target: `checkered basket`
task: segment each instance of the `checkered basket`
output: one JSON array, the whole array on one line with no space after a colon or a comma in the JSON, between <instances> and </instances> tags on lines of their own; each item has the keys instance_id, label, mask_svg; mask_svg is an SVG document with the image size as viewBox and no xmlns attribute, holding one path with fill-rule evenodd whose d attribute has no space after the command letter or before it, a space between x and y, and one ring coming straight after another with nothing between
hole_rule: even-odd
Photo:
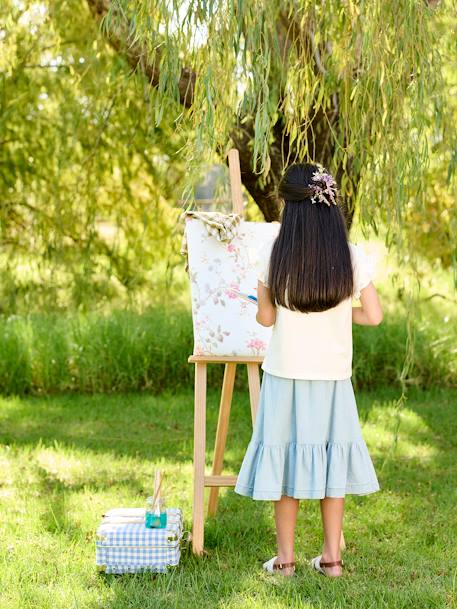
<instances>
[{"instance_id":1,"label":"checkered basket","mask_svg":"<svg viewBox=\"0 0 457 609\"><path fill-rule=\"evenodd\" d=\"M144 508L119 508L107 512L97 530L96 545L96 563L98 571L119 574L127 573L150 572L165 573L169 567L178 565L180 558L180 546L183 535L183 524L182 513L179 508L173 508L167 509L167 528L147 528L144 523L145 513Z\"/></svg>"}]
</instances>

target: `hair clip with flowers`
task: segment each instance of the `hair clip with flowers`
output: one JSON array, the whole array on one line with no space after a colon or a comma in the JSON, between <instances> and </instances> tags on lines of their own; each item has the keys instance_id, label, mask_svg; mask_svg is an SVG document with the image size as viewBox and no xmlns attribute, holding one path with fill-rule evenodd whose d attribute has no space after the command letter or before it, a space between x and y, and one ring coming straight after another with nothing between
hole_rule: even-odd
<instances>
[{"instance_id":1,"label":"hair clip with flowers","mask_svg":"<svg viewBox=\"0 0 457 609\"><path fill-rule=\"evenodd\" d=\"M309 184L309 188L315 193L311 197L311 203L321 202L330 206L330 204L337 205L337 185L332 175L326 172L325 169L320 169L312 174L312 178L313 182L318 182L315 184Z\"/></svg>"}]
</instances>

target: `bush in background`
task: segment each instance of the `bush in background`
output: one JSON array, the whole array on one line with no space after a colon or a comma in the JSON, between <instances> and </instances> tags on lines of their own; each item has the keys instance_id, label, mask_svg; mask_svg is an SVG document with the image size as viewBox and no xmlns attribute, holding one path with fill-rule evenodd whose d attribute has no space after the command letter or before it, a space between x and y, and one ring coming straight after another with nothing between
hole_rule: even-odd
<instances>
[{"instance_id":1,"label":"bush in background","mask_svg":"<svg viewBox=\"0 0 457 609\"><path fill-rule=\"evenodd\" d=\"M193 340L191 314L186 308L171 310L155 308L141 314L130 311L116 311L108 315L95 314L61 314L0 317L0 392L4 394L42 394L62 392L108 392L149 391L157 394L164 389L179 390L192 386L194 369L186 360L193 350ZM382 325L375 328L354 327L354 347L353 380L356 387L367 388L397 384L405 356L406 330L404 319L387 315ZM415 362L408 381L412 384L428 387L434 384L457 387L456 331L449 325L444 332L442 324L429 322L419 324L415 344ZM208 385L215 387L221 387L223 365L210 365L208 369ZM244 366L240 366L237 382L237 388L247 388Z\"/></svg>"}]
</instances>

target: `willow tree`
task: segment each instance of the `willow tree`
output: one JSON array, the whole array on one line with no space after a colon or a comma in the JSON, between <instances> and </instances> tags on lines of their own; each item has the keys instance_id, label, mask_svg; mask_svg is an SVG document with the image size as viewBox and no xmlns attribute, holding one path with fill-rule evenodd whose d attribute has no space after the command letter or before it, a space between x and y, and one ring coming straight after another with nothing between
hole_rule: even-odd
<instances>
[{"instance_id":1,"label":"willow tree","mask_svg":"<svg viewBox=\"0 0 457 609\"><path fill-rule=\"evenodd\" d=\"M87 0L89 7L116 50L125 56L134 71L144 73L153 94L156 125L169 113L176 118L176 125L191 124L193 136L187 142L186 157L190 170L216 153L222 158L231 146L239 148L243 182L267 220L278 219L279 203L274 192L285 165L293 161L310 160L320 162L336 175L347 208L349 224L357 207L364 225L385 222L392 230L391 235L400 243L409 206L426 211L424 173L430 166L432 147L439 148L440 162L450 164L455 138L455 108L446 104L450 74L445 71L454 61L452 50L455 16L451 2L412 0L397 2L385 0L318 2L303 0L190 0L186 3L167 0Z\"/></svg>"},{"instance_id":2,"label":"willow tree","mask_svg":"<svg viewBox=\"0 0 457 609\"><path fill-rule=\"evenodd\" d=\"M387 241L416 272L412 282L403 278L408 312L408 337L403 368L399 375L403 390L397 406L402 405L413 356L415 317L419 282L415 257L418 227L427 226L431 208L438 207L438 227L434 240L444 226L443 241L449 241L449 259L455 258L456 217L449 192L430 198L430 181L435 187L442 175L450 188L457 159L455 80L455 35L456 15L452 2L432 0L370 0L366 1L254 0L86 0L113 47L125 57L134 72L144 73L154 105L156 125L171 114L178 126L189 125L191 134L185 149L189 172L217 154L223 159L230 147L236 146L240 152L242 180L267 220L276 220L281 206L275 194L278 181L285 166L294 161L318 161L336 176L346 208L349 226L356 210L364 227L387 228Z\"/></svg>"},{"instance_id":3,"label":"willow tree","mask_svg":"<svg viewBox=\"0 0 457 609\"><path fill-rule=\"evenodd\" d=\"M142 78L130 78L123 58L113 51L100 32L83 0L45 0L41 2L5 0L0 7L0 312L14 312L26 308L102 305L146 290L148 303L154 290L161 297L175 265L182 263L173 228L180 211L173 209L184 171L183 162L176 161L176 152L183 145L183 134L175 131L171 123L165 120L156 129Z\"/></svg>"}]
</instances>

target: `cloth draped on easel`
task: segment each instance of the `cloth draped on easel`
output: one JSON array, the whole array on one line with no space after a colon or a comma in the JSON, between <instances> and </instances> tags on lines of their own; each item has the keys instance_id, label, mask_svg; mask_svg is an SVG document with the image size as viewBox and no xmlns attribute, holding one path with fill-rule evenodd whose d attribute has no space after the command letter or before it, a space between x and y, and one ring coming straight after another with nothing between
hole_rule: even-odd
<instances>
[{"instance_id":1,"label":"cloth draped on easel","mask_svg":"<svg viewBox=\"0 0 457 609\"><path fill-rule=\"evenodd\" d=\"M200 220L204 225L209 235L214 236L218 241L225 242L230 242L237 234L239 225L242 219L241 215L234 213L226 214L219 212L209 212L187 211L182 214L180 219L184 222L188 217ZM181 255L187 255L187 240L186 231L184 230L181 246Z\"/></svg>"}]
</instances>

